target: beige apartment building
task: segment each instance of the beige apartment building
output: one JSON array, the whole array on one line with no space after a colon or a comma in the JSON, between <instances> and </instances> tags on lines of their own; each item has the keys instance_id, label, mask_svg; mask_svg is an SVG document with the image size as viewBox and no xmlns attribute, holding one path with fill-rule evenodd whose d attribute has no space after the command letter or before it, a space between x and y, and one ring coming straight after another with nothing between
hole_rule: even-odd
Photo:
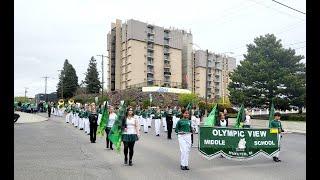
<instances>
[{"instance_id":1,"label":"beige apartment building","mask_svg":"<svg viewBox=\"0 0 320 180\"><path fill-rule=\"evenodd\" d=\"M230 81L229 72L231 72L235 69L236 65L236 59L234 58L221 55L201 50L198 50L194 52L193 58L194 60L193 72L194 76L193 81L194 81L192 90L200 97L205 98L206 94L209 99L213 98L214 99L218 99L224 96L224 97L229 96L229 92L227 88ZM206 85L207 82L207 87Z\"/></svg>"},{"instance_id":2,"label":"beige apartment building","mask_svg":"<svg viewBox=\"0 0 320 180\"><path fill-rule=\"evenodd\" d=\"M107 36L108 45L107 46L109 58L109 63L108 90L120 90L133 87L154 86L159 86L181 88L189 88L191 91L192 85L192 66L193 62L192 57L192 34L182 30L161 27L146 23L131 19L123 23L119 20L111 24L111 30Z\"/></svg>"}]
</instances>

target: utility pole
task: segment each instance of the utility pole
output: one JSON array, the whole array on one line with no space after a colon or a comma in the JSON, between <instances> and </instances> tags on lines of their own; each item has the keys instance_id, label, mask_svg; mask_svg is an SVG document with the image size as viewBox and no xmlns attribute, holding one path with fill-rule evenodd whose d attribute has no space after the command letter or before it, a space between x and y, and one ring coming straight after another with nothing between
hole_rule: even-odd
<instances>
[{"instance_id":1,"label":"utility pole","mask_svg":"<svg viewBox=\"0 0 320 180\"><path fill-rule=\"evenodd\" d=\"M47 76L41 78L45 78L45 101L48 102L47 93L47 78L50 78Z\"/></svg>"},{"instance_id":2,"label":"utility pole","mask_svg":"<svg viewBox=\"0 0 320 180\"><path fill-rule=\"evenodd\" d=\"M28 92L27 89L29 88L25 87L25 101L27 100L26 93Z\"/></svg>"},{"instance_id":3,"label":"utility pole","mask_svg":"<svg viewBox=\"0 0 320 180\"><path fill-rule=\"evenodd\" d=\"M209 55L208 48L206 51L206 71L205 86L205 100L206 106L205 113L207 116L207 103L208 89L207 91L208 85L208 67Z\"/></svg>"},{"instance_id":4,"label":"utility pole","mask_svg":"<svg viewBox=\"0 0 320 180\"><path fill-rule=\"evenodd\" d=\"M103 102L103 98L104 84L104 66L103 59L104 57L108 57L109 56L104 56L102 53L101 55L97 55L97 56L101 56L102 60L102 64L101 62L102 68L102 83L101 81L102 85L102 100Z\"/></svg>"}]
</instances>

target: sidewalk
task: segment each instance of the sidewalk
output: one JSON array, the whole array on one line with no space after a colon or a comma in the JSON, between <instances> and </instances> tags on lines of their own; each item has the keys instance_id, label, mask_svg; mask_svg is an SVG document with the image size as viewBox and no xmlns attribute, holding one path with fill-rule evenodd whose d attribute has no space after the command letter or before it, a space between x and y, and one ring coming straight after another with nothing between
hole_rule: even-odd
<instances>
[{"instance_id":1,"label":"sidewalk","mask_svg":"<svg viewBox=\"0 0 320 180\"><path fill-rule=\"evenodd\" d=\"M48 120L48 118L46 117L44 117L34 113L33 114L29 113L22 112L16 111L15 113L19 114L20 116L20 117L17 121L16 123L29 123L40 122Z\"/></svg>"},{"instance_id":2,"label":"sidewalk","mask_svg":"<svg viewBox=\"0 0 320 180\"><path fill-rule=\"evenodd\" d=\"M305 134L306 132L306 122L287 121L286 121L281 121L283 128L285 131L297 133L301 133ZM268 126L269 121L267 120L265 120L251 119L251 127L254 128L267 128ZM231 126L235 124L236 118L229 118L229 126Z\"/></svg>"}]
</instances>

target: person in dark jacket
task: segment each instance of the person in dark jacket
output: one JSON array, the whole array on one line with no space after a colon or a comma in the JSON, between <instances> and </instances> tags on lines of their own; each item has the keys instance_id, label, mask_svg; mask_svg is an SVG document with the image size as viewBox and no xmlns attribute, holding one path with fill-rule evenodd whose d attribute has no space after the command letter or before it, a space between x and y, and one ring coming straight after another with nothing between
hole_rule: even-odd
<instances>
[{"instance_id":1,"label":"person in dark jacket","mask_svg":"<svg viewBox=\"0 0 320 180\"><path fill-rule=\"evenodd\" d=\"M166 113L166 117L167 133L167 137L168 139L172 139L171 137L173 126L173 112L171 108L169 106L168 113Z\"/></svg>"},{"instance_id":2,"label":"person in dark jacket","mask_svg":"<svg viewBox=\"0 0 320 180\"><path fill-rule=\"evenodd\" d=\"M50 119L51 113L51 105L52 104L48 103L48 110L47 108L48 112L48 116Z\"/></svg>"},{"instance_id":3,"label":"person in dark jacket","mask_svg":"<svg viewBox=\"0 0 320 180\"><path fill-rule=\"evenodd\" d=\"M95 143L96 139L96 133L98 124L97 123L98 119L98 115L96 109L95 103L92 103L90 109L91 113L89 117L90 127L90 139L91 143Z\"/></svg>"}]
</instances>

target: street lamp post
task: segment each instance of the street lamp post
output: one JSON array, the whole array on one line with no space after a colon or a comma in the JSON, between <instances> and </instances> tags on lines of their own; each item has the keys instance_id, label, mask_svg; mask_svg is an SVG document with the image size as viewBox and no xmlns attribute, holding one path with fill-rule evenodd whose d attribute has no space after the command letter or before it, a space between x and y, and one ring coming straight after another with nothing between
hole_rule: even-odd
<instances>
[{"instance_id":1,"label":"street lamp post","mask_svg":"<svg viewBox=\"0 0 320 180\"><path fill-rule=\"evenodd\" d=\"M102 54L101 55L97 55L97 56L101 56L102 60L101 64L102 66L102 100L103 102L103 97L104 83L104 66L103 59L104 57L108 58L109 57Z\"/></svg>"}]
</instances>

